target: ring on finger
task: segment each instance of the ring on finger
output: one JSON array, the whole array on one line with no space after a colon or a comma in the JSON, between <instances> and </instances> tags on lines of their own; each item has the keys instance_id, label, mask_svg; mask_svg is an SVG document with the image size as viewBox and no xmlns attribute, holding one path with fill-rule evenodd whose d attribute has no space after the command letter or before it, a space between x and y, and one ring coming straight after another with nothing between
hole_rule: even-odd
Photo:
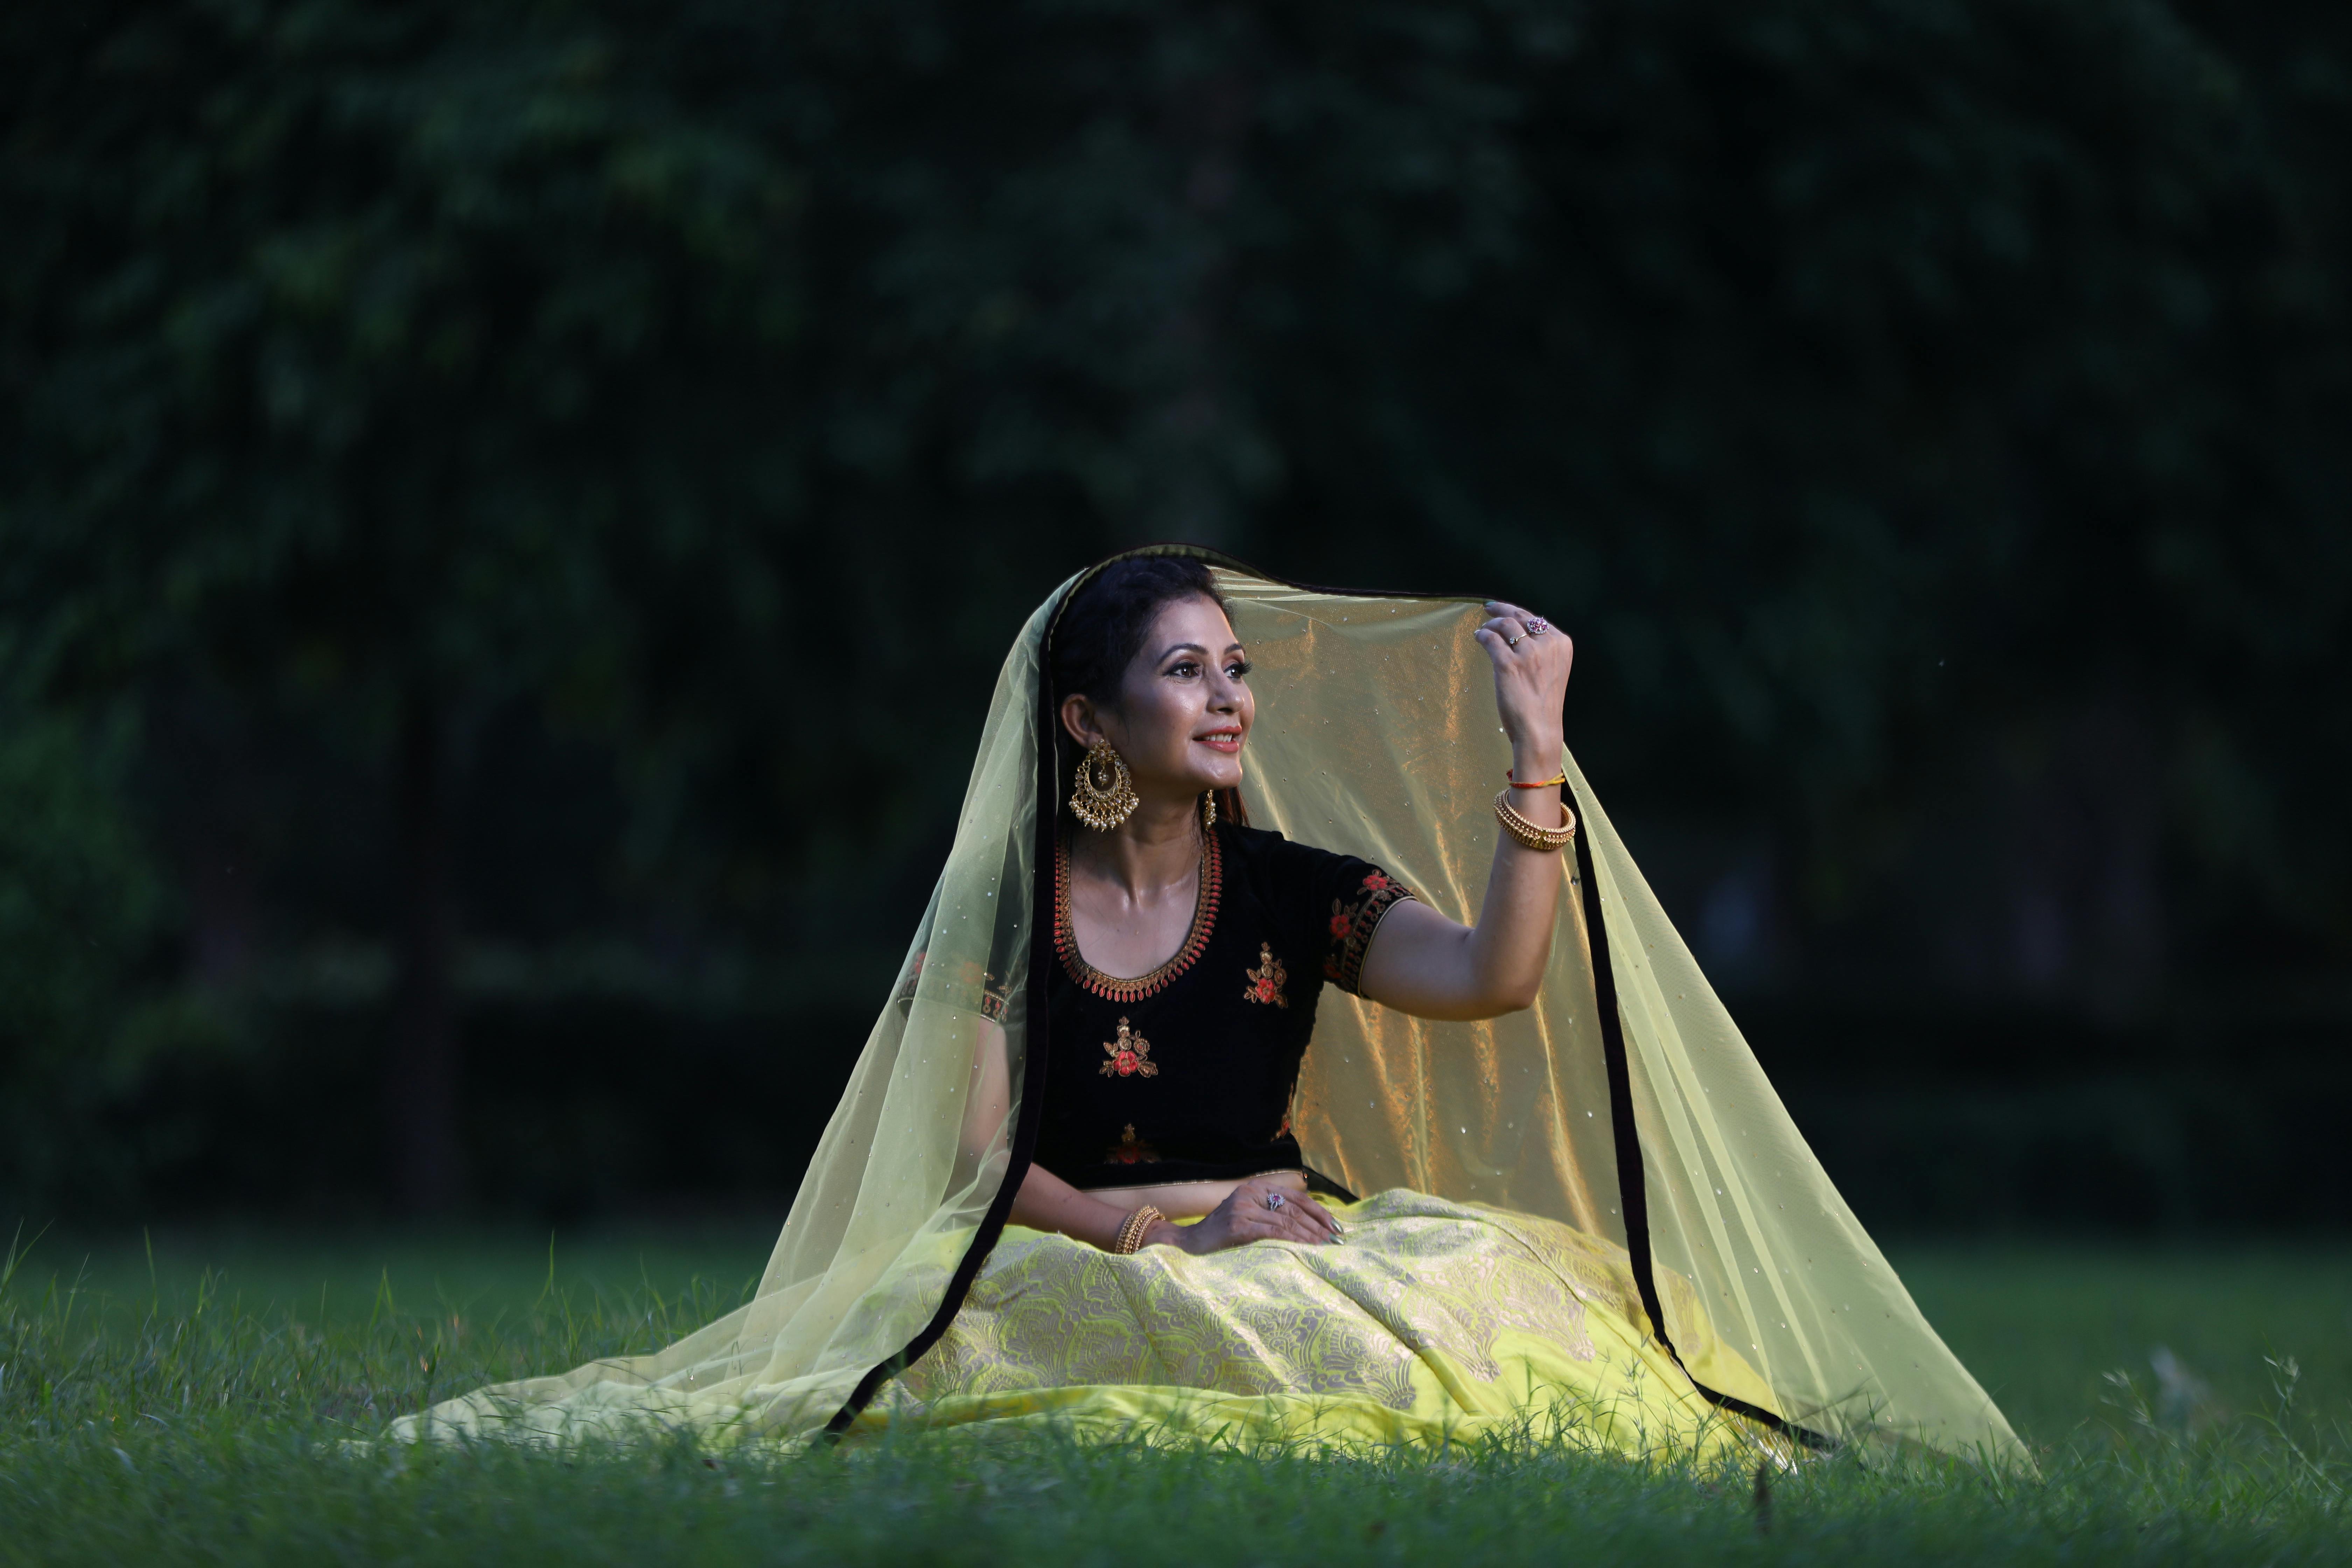
<instances>
[{"instance_id":1,"label":"ring on finger","mask_svg":"<svg viewBox=\"0 0 2352 1568\"><path fill-rule=\"evenodd\" d=\"M1524 634L1520 636L1507 637L1507 646L1516 648L1521 641L1525 639L1526 636L1533 634Z\"/></svg>"},{"instance_id":2,"label":"ring on finger","mask_svg":"<svg viewBox=\"0 0 2352 1568\"><path fill-rule=\"evenodd\" d=\"M1265 1205L1268 1209L1278 1210L1284 1207L1286 1200L1279 1191L1268 1193L1264 1198Z\"/></svg>"},{"instance_id":3,"label":"ring on finger","mask_svg":"<svg viewBox=\"0 0 2352 1568\"><path fill-rule=\"evenodd\" d=\"M1527 634L1531 637L1540 637L1550 629L1550 624L1542 616L1531 616L1525 623Z\"/></svg>"}]
</instances>

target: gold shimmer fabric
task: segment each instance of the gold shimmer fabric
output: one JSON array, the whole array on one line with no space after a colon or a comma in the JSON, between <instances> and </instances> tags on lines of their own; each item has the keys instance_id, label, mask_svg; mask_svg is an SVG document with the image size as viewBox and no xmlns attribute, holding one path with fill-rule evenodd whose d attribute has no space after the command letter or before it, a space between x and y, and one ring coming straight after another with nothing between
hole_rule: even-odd
<instances>
[{"instance_id":1,"label":"gold shimmer fabric","mask_svg":"<svg viewBox=\"0 0 2352 1568\"><path fill-rule=\"evenodd\" d=\"M1647 1258L1663 1324L1619 1292L1605 1321L1641 1340L1642 1409L1655 1418L1703 1387L1822 1443L1916 1444L2000 1464L2029 1463L2000 1413L1936 1335L1823 1172L1654 896L1573 758L1565 759L1591 877L1562 853L1568 897L1538 1005L1486 1023L1425 1023L1333 989L1324 994L1291 1115L1308 1165L1381 1203L1445 1203L1494 1236L1548 1237L1555 1256ZM1050 824L1065 780L1040 780L1043 654L1055 609L1081 574L1032 615L1003 665L942 877L909 940L908 962L860 1054L751 1302L667 1350L474 1393L396 1425L398 1438L480 1432L542 1442L683 1424L716 1439L802 1440L866 1406L906 1413L936 1339L949 1365L970 1342L998 1280L1039 1242L998 1234L1042 1106L1045 1017L1032 960L1050 961ZM1470 634L1485 616L1476 601L1310 592L1211 557L1253 662L1259 718L1244 755L1244 797L1255 825L1381 866L1437 910L1466 921L1477 912L1496 837L1490 804L1511 758L1496 720L1489 662ZM1436 1431L1447 1418L1481 1419L1515 1373L1473 1334L1415 1363L1498 1370L1458 1381L1460 1413L1416 1396L1383 1430ZM1511 1365L1544 1369L1528 1399L1553 1411L1622 1395L1579 1372L1573 1334ZM1286 1421L1359 1394L1186 1385L1192 1397L1288 1401ZM1261 1279L1255 1247L1228 1261L1150 1258L1185 1279ZM1179 1421L1144 1382L1087 1397ZM1320 1274L1299 1281L1301 1311L1342 1288ZM941 1398L1060 1398L1045 1381L1016 1394L939 1393ZM1603 1309L1578 1296L1585 1334L1601 1346ZM816 1059L822 1041L779 1041ZM1391 1281L1408 1299L1416 1265Z\"/></svg>"},{"instance_id":2,"label":"gold shimmer fabric","mask_svg":"<svg viewBox=\"0 0 2352 1568\"><path fill-rule=\"evenodd\" d=\"M1090 1436L1216 1440L1241 1446L1290 1440L1344 1449L1475 1440L1494 1431L1645 1458L1783 1449L1759 1428L1710 1405L1645 1333L1624 1249L1564 1225L1398 1190L1334 1209L1349 1234L1337 1247L1266 1243L1197 1257L1163 1246L1120 1258L1056 1235L1008 1227L947 1334L859 1417L854 1434L892 1426L1048 1426ZM1735 1353L1711 1341L1690 1348L1751 1401L1769 1394Z\"/></svg>"}]
</instances>

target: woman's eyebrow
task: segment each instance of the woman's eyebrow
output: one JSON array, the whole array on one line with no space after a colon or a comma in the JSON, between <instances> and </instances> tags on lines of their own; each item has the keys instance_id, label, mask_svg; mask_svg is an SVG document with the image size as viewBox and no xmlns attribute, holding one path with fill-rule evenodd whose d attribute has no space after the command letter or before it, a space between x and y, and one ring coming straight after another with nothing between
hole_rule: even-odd
<instances>
[{"instance_id":1,"label":"woman's eyebrow","mask_svg":"<svg viewBox=\"0 0 2352 1568\"><path fill-rule=\"evenodd\" d=\"M1162 661L1178 653L1189 652L1205 657L1208 651L1202 645L1187 642L1171 646L1164 650L1161 656ZM1229 646L1226 651L1230 654L1244 652L1243 646L1238 640Z\"/></svg>"}]
</instances>

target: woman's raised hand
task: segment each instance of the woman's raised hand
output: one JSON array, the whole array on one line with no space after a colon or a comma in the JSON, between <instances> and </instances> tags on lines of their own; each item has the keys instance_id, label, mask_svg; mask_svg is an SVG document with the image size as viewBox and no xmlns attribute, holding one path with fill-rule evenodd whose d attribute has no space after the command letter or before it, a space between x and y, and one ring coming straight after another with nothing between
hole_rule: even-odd
<instances>
[{"instance_id":1,"label":"woman's raised hand","mask_svg":"<svg viewBox=\"0 0 2352 1568\"><path fill-rule=\"evenodd\" d=\"M1561 750L1564 700L1573 658L1573 644L1567 635L1525 609L1504 602L1488 601L1485 606L1492 616L1475 633L1494 664L1498 715L1515 753L1515 767L1541 767L1538 778L1552 776L1558 770Z\"/></svg>"},{"instance_id":2,"label":"woman's raised hand","mask_svg":"<svg viewBox=\"0 0 2352 1568\"><path fill-rule=\"evenodd\" d=\"M1302 1192L1263 1177L1242 1182L1214 1211L1192 1226L1156 1227L1146 1242L1173 1245L1199 1256L1259 1240L1278 1239L1318 1246L1338 1241L1341 1228L1324 1207Z\"/></svg>"}]
</instances>

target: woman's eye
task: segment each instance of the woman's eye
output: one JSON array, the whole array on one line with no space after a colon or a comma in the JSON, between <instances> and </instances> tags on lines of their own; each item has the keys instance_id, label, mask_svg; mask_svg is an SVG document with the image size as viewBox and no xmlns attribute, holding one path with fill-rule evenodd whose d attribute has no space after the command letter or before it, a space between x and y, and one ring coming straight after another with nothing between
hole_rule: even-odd
<instances>
[{"instance_id":1,"label":"woman's eye","mask_svg":"<svg viewBox=\"0 0 2352 1568\"><path fill-rule=\"evenodd\" d=\"M1171 677L1183 678L1199 675L1201 668L1196 662L1187 660L1181 661L1171 668L1167 673Z\"/></svg>"},{"instance_id":2,"label":"woman's eye","mask_svg":"<svg viewBox=\"0 0 2352 1568\"><path fill-rule=\"evenodd\" d=\"M1238 661L1228 667L1227 672L1229 679L1244 679L1251 673L1253 667L1248 660Z\"/></svg>"}]
</instances>

